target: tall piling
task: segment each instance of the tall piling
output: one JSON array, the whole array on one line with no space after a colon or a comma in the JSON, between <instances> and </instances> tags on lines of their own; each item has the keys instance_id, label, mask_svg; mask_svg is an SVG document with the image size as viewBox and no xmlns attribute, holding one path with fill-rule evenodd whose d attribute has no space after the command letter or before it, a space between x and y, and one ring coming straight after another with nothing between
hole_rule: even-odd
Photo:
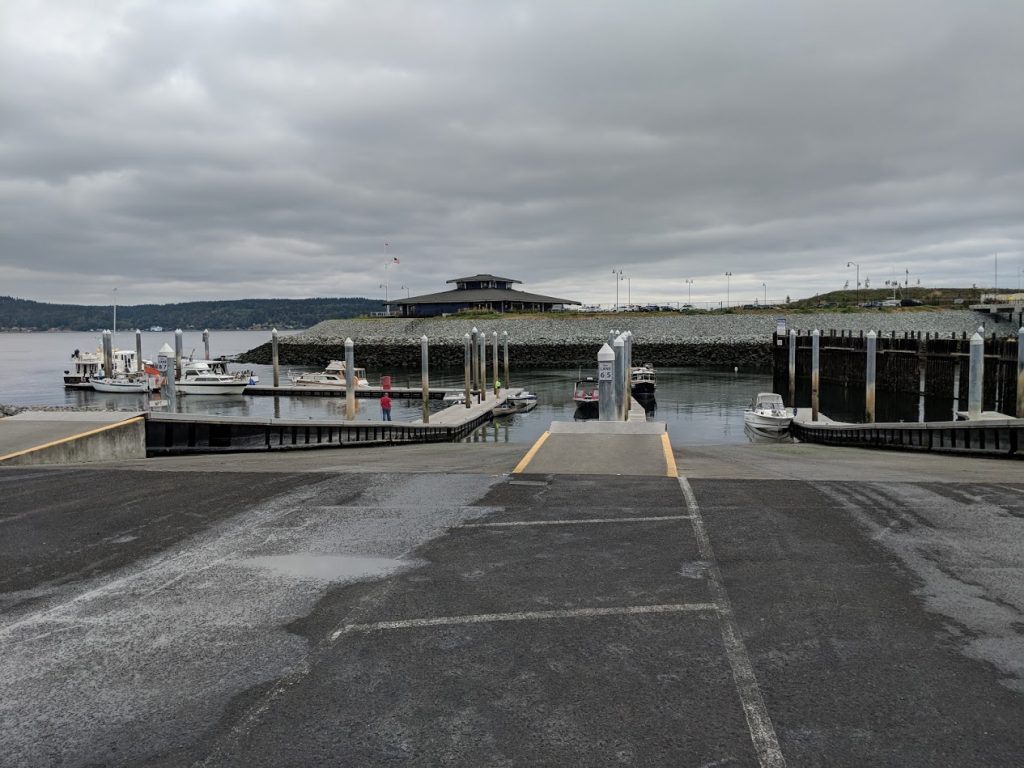
<instances>
[{"instance_id":1,"label":"tall piling","mask_svg":"<svg viewBox=\"0 0 1024 768\"><path fill-rule=\"evenodd\" d=\"M480 395L481 402L486 401L487 397L487 332L481 331L478 337L478 341L479 349L478 354Z\"/></svg>"},{"instance_id":2,"label":"tall piling","mask_svg":"<svg viewBox=\"0 0 1024 768\"><path fill-rule=\"evenodd\" d=\"M174 352L165 342L158 352L157 363L158 370L162 379L161 386L161 399L167 400L170 407L173 411L175 402L176 390L174 363Z\"/></svg>"},{"instance_id":3,"label":"tall piling","mask_svg":"<svg viewBox=\"0 0 1024 768\"><path fill-rule=\"evenodd\" d=\"M272 364L273 370L272 383L275 388L280 387L279 343L278 332L275 327L272 331Z\"/></svg>"},{"instance_id":4,"label":"tall piling","mask_svg":"<svg viewBox=\"0 0 1024 768\"><path fill-rule=\"evenodd\" d=\"M174 333L175 337L175 366L174 377L180 380L182 373L183 341L182 329L176 329Z\"/></svg>"},{"instance_id":5,"label":"tall piling","mask_svg":"<svg viewBox=\"0 0 1024 768\"><path fill-rule=\"evenodd\" d=\"M103 365L104 369L104 376L108 379L113 378L113 354L112 335L111 331L105 330L102 333Z\"/></svg>"},{"instance_id":6,"label":"tall piling","mask_svg":"<svg viewBox=\"0 0 1024 768\"><path fill-rule=\"evenodd\" d=\"M815 329L812 334L812 363L811 386L811 399L812 421L818 421L819 408L820 360L820 340L821 334L819 330Z\"/></svg>"},{"instance_id":7,"label":"tall piling","mask_svg":"<svg viewBox=\"0 0 1024 768\"><path fill-rule=\"evenodd\" d=\"M478 340L479 332L477 328L473 327L470 334L471 342L471 389L475 390L479 390L478 381L479 366L477 362L477 358L479 350Z\"/></svg>"},{"instance_id":8,"label":"tall piling","mask_svg":"<svg viewBox=\"0 0 1024 768\"><path fill-rule=\"evenodd\" d=\"M1016 414L1017 418L1024 418L1024 325L1018 329L1017 362L1016 395Z\"/></svg>"},{"instance_id":9,"label":"tall piling","mask_svg":"<svg viewBox=\"0 0 1024 768\"><path fill-rule=\"evenodd\" d=\"M870 423L876 422L876 377L877 355L877 333L872 330L867 334L866 351L865 390L865 422Z\"/></svg>"},{"instance_id":10,"label":"tall piling","mask_svg":"<svg viewBox=\"0 0 1024 768\"><path fill-rule=\"evenodd\" d=\"M509 337L507 331L503 331L502 334L503 350L504 376L503 380L506 388L511 386L509 363L509 350L508 345Z\"/></svg>"},{"instance_id":11,"label":"tall piling","mask_svg":"<svg viewBox=\"0 0 1024 768\"><path fill-rule=\"evenodd\" d=\"M202 337L204 345L204 351L205 355L204 359L208 360L212 360L210 345L210 333L208 329L203 331Z\"/></svg>"},{"instance_id":12,"label":"tall piling","mask_svg":"<svg viewBox=\"0 0 1024 768\"><path fill-rule=\"evenodd\" d=\"M790 329L789 334L788 363L789 391L789 407L796 408L796 361L797 339L797 333L796 329Z\"/></svg>"},{"instance_id":13,"label":"tall piling","mask_svg":"<svg viewBox=\"0 0 1024 768\"><path fill-rule=\"evenodd\" d=\"M429 367L428 336L424 335L420 338L421 346L421 379L422 401L422 420L423 424L429 424Z\"/></svg>"},{"instance_id":14,"label":"tall piling","mask_svg":"<svg viewBox=\"0 0 1024 768\"><path fill-rule=\"evenodd\" d=\"M498 331L493 331L492 336L493 378L496 388L496 397L497 395L497 384L500 380L499 369L499 340Z\"/></svg>"},{"instance_id":15,"label":"tall piling","mask_svg":"<svg viewBox=\"0 0 1024 768\"><path fill-rule=\"evenodd\" d=\"M346 368L345 372L346 390L346 419L350 421L355 419L356 411L355 383L354 374L354 344L351 338L346 338L344 343L345 349L345 358ZM275 353L274 357L275 363L275 386L277 386L276 363L277 357Z\"/></svg>"},{"instance_id":16,"label":"tall piling","mask_svg":"<svg viewBox=\"0 0 1024 768\"><path fill-rule=\"evenodd\" d=\"M980 418L983 408L984 358L984 340L980 333L976 332L970 339L970 360L968 394L968 419L973 420Z\"/></svg>"},{"instance_id":17,"label":"tall piling","mask_svg":"<svg viewBox=\"0 0 1024 768\"><path fill-rule=\"evenodd\" d=\"M621 420L623 411L623 401L625 396L624 379L624 374L626 359L624 334L620 334L614 339L612 347L614 355L612 393L616 418Z\"/></svg>"},{"instance_id":18,"label":"tall piling","mask_svg":"<svg viewBox=\"0 0 1024 768\"><path fill-rule=\"evenodd\" d=\"M472 389L472 340L469 333L465 333L463 338L464 346L464 393L465 407L468 409L472 407L471 397Z\"/></svg>"},{"instance_id":19,"label":"tall piling","mask_svg":"<svg viewBox=\"0 0 1024 768\"><path fill-rule=\"evenodd\" d=\"M140 329L136 329L135 333L136 351L136 370L141 373L144 369L144 366L142 352L142 333Z\"/></svg>"},{"instance_id":20,"label":"tall piling","mask_svg":"<svg viewBox=\"0 0 1024 768\"><path fill-rule=\"evenodd\" d=\"M617 420L613 392L615 353L606 342L598 352L598 378L599 400L599 421L610 421Z\"/></svg>"}]
</instances>

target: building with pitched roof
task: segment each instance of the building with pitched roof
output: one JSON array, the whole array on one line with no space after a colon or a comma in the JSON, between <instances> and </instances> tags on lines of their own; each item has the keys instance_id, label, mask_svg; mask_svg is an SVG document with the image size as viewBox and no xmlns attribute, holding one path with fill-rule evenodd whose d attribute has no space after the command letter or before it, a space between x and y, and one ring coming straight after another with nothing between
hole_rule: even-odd
<instances>
[{"instance_id":1,"label":"building with pitched roof","mask_svg":"<svg viewBox=\"0 0 1024 768\"><path fill-rule=\"evenodd\" d=\"M500 312L523 311L550 311L562 309L567 305L580 305L577 301L524 292L513 288L513 284L522 284L519 280L487 274L480 274L448 280L446 284L455 284L455 289L437 293L405 298L388 302L389 313L410 317L434 316L454 313L464 310L486 310ZM392 307L396 308L398 312L392 312Z\"/></svg>"}]
</instances>

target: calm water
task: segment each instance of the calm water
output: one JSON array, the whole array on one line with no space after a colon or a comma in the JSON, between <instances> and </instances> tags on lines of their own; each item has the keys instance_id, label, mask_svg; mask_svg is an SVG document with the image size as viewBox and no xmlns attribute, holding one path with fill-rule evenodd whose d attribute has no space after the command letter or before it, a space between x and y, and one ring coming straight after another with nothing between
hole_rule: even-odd
<instances>
[{"instance_id":1,"label":"calm water","mask_svg":"<svg viewBox=\"0 0 1024 768\"><path fill-rule=\"evenodd\" d=\"M650 418L667 422L672 444L744 443L750 440L744 431L742 412L757 391L771 391L771 371L697 368L659 368L657 397L645 403ZM0 334L0 403L27 405L85 405L128 410L145 410L159 395L109 395L86 390L65 390L61 379L73 349L92 350L99 346L99 335L94 333ZM531 413L501 418L480 430L471 440L533 442L553 420L573 420L577 414L570 397L578 370L517 370L513 367L511 384L537 393L540 405ZM246 396L186 396L177 398L175 410L183 412L307 419L343 418L344 398L281 398ZM214 356L229 355L248 350L268 340L268 332L215 331L211 333L211 351ZM164 342L173 347L173 333L143 333L143 356L153 360ZM419 386L419 371L369 371L368 378L375 384L382 374L391 374L394 386ZM420 401L395 400L392 414L395 421L412 421L420 417ZM432 387L461 388L461 370L431 371ZM184 333L184 350L203 356L201 332ZM360 400L360 420L378 419L380 414L376 400ZM264 383L272 381L270 366L243 366L254 369ZM121 348L135 348L133 331L116 337ZM440 401L430 403L434 412L444 407ZM287 376L290 367L283 366L282 377ZM309 369L294 367L295 373Z\"/></svg>"}]
</instances>

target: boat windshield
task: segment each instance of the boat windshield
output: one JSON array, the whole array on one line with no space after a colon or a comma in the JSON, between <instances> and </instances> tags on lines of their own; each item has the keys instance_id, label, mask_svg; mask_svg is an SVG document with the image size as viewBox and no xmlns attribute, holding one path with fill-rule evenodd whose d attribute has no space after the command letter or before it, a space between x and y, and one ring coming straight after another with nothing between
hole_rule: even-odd
<instances>
[{"instance_id":1,"label":"boat windshield","mask_svg":"<svg viewBox=\"0 0 1024 768\"><path fill-rule=\"evenodd\" d=\"M780 395L773 393L759 393L754 401L754 408L784 409L784 404L783 400Z\"/></svg>"}]
</instances>

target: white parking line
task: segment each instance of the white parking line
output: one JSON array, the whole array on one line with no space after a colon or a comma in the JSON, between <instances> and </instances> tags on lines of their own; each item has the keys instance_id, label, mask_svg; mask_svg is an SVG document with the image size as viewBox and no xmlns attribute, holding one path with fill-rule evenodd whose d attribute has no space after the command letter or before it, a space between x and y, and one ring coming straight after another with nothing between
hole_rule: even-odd
<instances>
[{"instance_id":1,"label":"white parking line","mask_svg":"<svg viewBox=\"0 0 1024 768\"><path fill-rule=\"evenodd\" d=\"M784 768L786 762L780 748L774 728L764 703L750 659L733 616L732 606L722 580L712 546L703 523L698 504L692 489L685 477L679 477L679 483L685 498L701 557L711 565L707 570L709 590L717 608L726 653L754 747L762 768Z\"/></svg>"},{"instance_id":2,"label":"white parking line","mask_svg":"<svg viewBox=\"0 0 1024 768\"><path fill-rule=\"evenodd\" d=\"M492 528L522 526L571 525L614 523L626 523L687 520L691 519L691 515L672 515L670 516L657 516L635 517L603 518L547 520L531 521L517 521L482 523L467 523L457 527L461 528Z\"/></svg>"},{"instance_id":3,"label":"white parking line","mask_svg":"<svg viewBox=\"0 0 1024 768\"><path fill-rule=\"evenodd\" d=\"M413 628L501 622L632 615L666 613L717 611L716 605L709 603L686 603L684 604L662 604L599 608L580 608L545 611L533 611L424 618L346 625L332 633L331 640L337 640L342 634L376 632L380 631Z\"/></svg>"}]
</instances>

